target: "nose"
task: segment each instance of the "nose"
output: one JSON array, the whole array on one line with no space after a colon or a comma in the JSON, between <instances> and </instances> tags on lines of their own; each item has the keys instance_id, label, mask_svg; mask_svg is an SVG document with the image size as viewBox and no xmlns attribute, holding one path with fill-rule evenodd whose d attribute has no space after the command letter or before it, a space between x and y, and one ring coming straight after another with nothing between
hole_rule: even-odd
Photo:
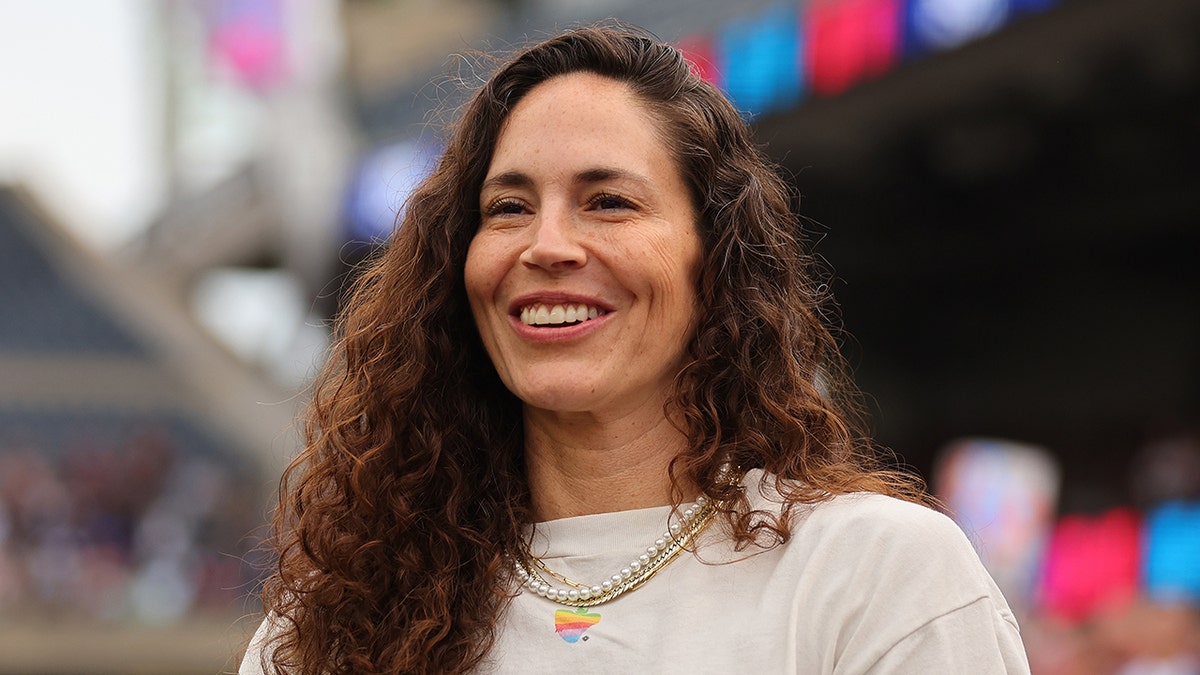
<instances>
[{"instance_id":1,"label":"nose","mask_svg":"<svg viewBox=\"0 0 1200 675\"><path fill-rule=\"evenodd\" d=\"M566 209L546 208L535 215L534 222L529 230L530 238L527 246L520 256L520 261L527 266L540 268L554 272L565 271L579 267L586 263L587 257L586 251L580 243L577 229Z\"/></svg>"}]
</instances>

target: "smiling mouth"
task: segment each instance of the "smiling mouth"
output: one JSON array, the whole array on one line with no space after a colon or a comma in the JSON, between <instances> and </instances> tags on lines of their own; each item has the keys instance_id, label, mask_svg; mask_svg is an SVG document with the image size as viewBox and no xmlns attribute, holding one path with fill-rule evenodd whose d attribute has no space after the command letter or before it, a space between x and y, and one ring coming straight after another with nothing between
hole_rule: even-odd
<instances>
[{"instance_id":1,"label":"smiling mouth","mask_svg":"<svg viewBox=\"0 0 1200 675\"><path fill-rule=\"evenodd\" d=\"M537 304L523 307L520 312L520 320L523 324L531 326L560 326L573 325L597 318L607 313L604 309L584 304L557 304L553 305Z\"/></svg>"}]
</instances>

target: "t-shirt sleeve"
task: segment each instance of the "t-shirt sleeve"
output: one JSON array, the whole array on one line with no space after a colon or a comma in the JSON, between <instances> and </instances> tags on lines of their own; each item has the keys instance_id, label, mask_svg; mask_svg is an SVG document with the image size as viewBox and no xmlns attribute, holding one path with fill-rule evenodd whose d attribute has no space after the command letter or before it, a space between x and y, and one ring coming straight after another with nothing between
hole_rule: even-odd
<instances>
[{"instance_id":1,"label":"t-shirt sleeve","mask_svg":"<svg viewBox=\"0 0 1200 675\"><path fill-rule=\"evenodd\" d=\"M265 675L263 668L263 659L265 646L272 630L272 623L269 617L263 620L249 644L239 667L238 675Z\"/></svg>"},{"instance_id":2,"label":"t-shirt sleeve","mask_svg":"<svg viewBox=\"0 0 1200 675\"><path fill-rule=\"evenodd\" d=\"M1030 669L1017 627L1006 618L1006 612L996 608L990 598L982 598L963 607L932 619L897 643L866 671L870 675L883 675L903 673L970 673L984 675L1028 674Z\"/></svg>"},{"instance_id":3,"label":"t-shirt sleeve","mask_svg":"<svg viewBox=\"0 0 1200 675\"><path fill-rule=\"evenodd\" d=\"M1029 667L1015 618L963 532L950 518L927 508L880 496L843 497L818 518L825 521L814 558L826 583L816 597L823 599L817 649L832 650L825 663L837 675L932 673L1028 674Z\"/></svg>"}]
</instances>

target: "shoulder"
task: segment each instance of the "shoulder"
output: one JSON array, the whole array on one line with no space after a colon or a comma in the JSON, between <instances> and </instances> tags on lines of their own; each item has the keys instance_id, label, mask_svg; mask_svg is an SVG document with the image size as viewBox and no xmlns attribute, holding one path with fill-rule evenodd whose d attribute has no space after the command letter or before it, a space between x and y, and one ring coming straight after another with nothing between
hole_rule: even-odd
<instances>
[{"instance_id":1,"label":"shoulder","mask_svg":"<svg viewBox=\"0 0 1200 675\"><path fill-rule=\"evenodd\" d=\"M1002 596L961 528L951 518L929 507L878 494L858 493L834 496L820 503L793 505L789 517L791 535L781 554L789 563L820 574L828 585L841 588L842 598L857 597L868 603L887 598L926 613L925 620L986 598L1008 620L1016 624ZM756 492L748 482L747 488L757 493L751 501L756 508L779 512L786 508L770 486L775 482L769 477Z\"/></svg>"},{"instance_id":2,"label":"shoulder","mask_svg":"<svg viewBox=\"0 0 1200 675\"><path fill-rule=\"evenodd\" d=\"M269 659L270 651L270 641L278 634L281 629L278 616L272 614L265 617L259 625L254 635L251 639L242 658L238 672L239 675L265 675L264 665Z\"/></svg>"},{"instance_id":3,"label":"shoulder","mask_svg":"<svg viewBox=\"0 0 1200 675\"><path fill-rule=\"evenodd\" d=\"M793 520L793 540L816 539L831 557L859 560L881 577L898 576L916 584L923 577L943 584L957 582L972 599L992 592L993 585L976 552L959 526L946 515L925 506L877 494L853 494L835 497L817 505L797 507Z\"/></svg>"},{"instance_id":4,"label":"shoulder","mask_svg":"<svg viewBox=\"0 0 1200 675\"><path fill-rule=\"evenodd\" d=\"M862 541L867 540L880 544L902 547L925 544L943 544L958 549L970 550L970 545L962 531L955 522L945 515L929 507L878 494L857 493L832 497L826 501L811 505L797 505L793 511L793 520L797 528L818 531L832 535L852 533Z\"/></svg>"},{"instance_id":5,"label":"shoulder","mask_svg":"<svg viewBox=\"0 0 1200 675\"><path fill-rule=\"evenodd\" d=\"M920 505L878 495L846 495L817 506L793 529L793 544L813 530L820 532L822 565L827 570L846 568L837 594L844 617L841 659L860 663L870 672L942 672L1029 673L1017 621L1003 596L960 527L946 515Z\"/></svg>"},{"instance_id":6,"label":"shoulder","mask_svg":"<svg viewBox=\"0 0 1200 675\"><path fill-rule=\"evenodd\" d=\"M879 494L858 493L831 497L820 503L794 505L790 510L790 539L776 550L777 571L795 580L797 615L807 618L801 634L814 636L806 648L819 651L828 648L832 658L852 672L865 672L877 666L888 672L1027 672L1016 619L964 533L952 519L930 508ZM786 508L769 487L773 479L751 499L756 509L781 512ZM978 669L962 660L965 653L978 659ZM950 664L962 665L966 670L944 667Z\"/></svg>"},{"instance_id":7,"label":"shoulder","mask_svg":"<svg viewBox=\"0 0 1200 675\"><path fill-rule=\"evenodd\" d=\"M774 476L760 472L747 473L745 482L752 508L774 514L787 512L794 539L819 539L828 544L848 539L854 542L858 556L863 553L863 545L893 549L912 549L916 552L946 550L952 553L977 559L970 544L957 524L944 514L926 506L883 495L871 493L856 493L832 496L822 502L787 505L776 489Z\"/></svg>"}]
</instances>

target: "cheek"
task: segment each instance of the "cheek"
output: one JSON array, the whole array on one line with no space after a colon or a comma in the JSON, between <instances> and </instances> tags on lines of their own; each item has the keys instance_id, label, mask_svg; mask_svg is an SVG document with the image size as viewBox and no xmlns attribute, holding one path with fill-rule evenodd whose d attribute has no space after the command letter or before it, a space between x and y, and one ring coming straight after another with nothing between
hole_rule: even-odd
<instances>
[{"instance_id":1,"label":"cheek","mask_svg":"<svg viewBox=\"0 0 1200 675\"><path fill-rule=\"evenodd\" d=\"M696 290L704 258L704 250L698 233L689 233L681 255L683 274L686 281L688 291L694 295Z\"/></svg>"},{"instance_id":2,"label":"cheek","mask_svg":"<svg viewBox=\"0 0 1200 675\"><path fill-rule=\"evenodd\" d=\"M698 237L690 237L676 249L676 264L672 281L675 310L687 324L686 332L690 333L694 330L698 317L700 301L697 289L701 266L703 265L703 254Z\"/></svg>"},{"instance_id":3,"label":"cheek","mask_svg":"<svg viewBox=\"0 0 1200 675\"><path fill-rule=\"evenodd\" d=\"M699 273L702 263L702 255L698 238L689 234L681 234L678 239L673 239L658 247L655 253L660 261L661 268L660 283L668 289L677 304L691 305L695 299Z\"/></svg>"},{"instance_id":4,"label":"cheek","mask_svg":"<svg viewBox=\"0 0 1200 675\"><path fill-rule=\"evenodd\" d=\"M478 239L472 241L468 251L464 269L464 284L472 312L478 327L482 328L486 323L484 313L495 289L496 282L495 271L492 265L493 257L489 255L484 245L478 244Z\"/></svg>"},{"instance_id":5,"label":"cheek","mask_svg":"<svg viewBox=\"0 0 1200 675\"><path fill-rule=\"evenodd\" d=\"M464 282L468 295L473 300L477 297L489 295L492 284L491 278L492 276L489 263L494 257L488 253L486 243L477 236L472 241L468 249L464 270Z\"/></svg>"}]
</instances>

